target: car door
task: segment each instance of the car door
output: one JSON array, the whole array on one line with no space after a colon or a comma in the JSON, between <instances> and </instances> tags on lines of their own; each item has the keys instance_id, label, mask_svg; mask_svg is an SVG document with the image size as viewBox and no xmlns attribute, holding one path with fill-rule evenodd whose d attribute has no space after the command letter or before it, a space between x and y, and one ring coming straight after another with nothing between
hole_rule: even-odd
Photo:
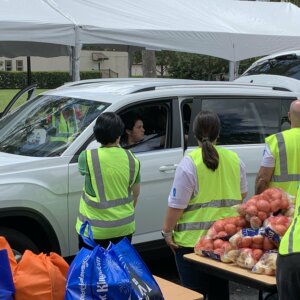
<instances>
[{"instance_id":1,"label":"car door","mask_svg":"<svg viewBox=\"0 0 300 300\"><path fill-rule=\"evenodd\" d=\"M270 135L280 131L282 128L286 128L288 107L293 99L274 97L254 97L233 95L219 97L215 96L207 97L200 97L193 103L192 114L192 120L201 109L215 111L218 115L221 121L221 131L218 139L217 144L236 152L245 164L246 168L248 184L248 198L254 194L255 180L258 170L259 170L265 144L264 143L265 138ZM188 143L189 149L197 144L190 129Z\"/></svg>"},{"instance_id":2,"label":"car door","mask_svg":"<svg viewBox=\"0 0 300 300\"><path fill-rule=\"evenodd\" d=\"M146 135L148 136L157 134L164 141L159 148L146 151L141 151L132 146L131 150L140 161L141 191L136 209L136 232L133 237L133 243L140 243L149 242L155 240L161 240L161 236L160 232L167 207L167 201L173 180L176 168L183 155L182 130L181 118L179 108L179 102L177 98L166 98L162 99L154 99L144 100L141 104L128 107L124 110L118 113L122 116L133 111L138 113L142 117Z\"/></svg>"},{"instance_id":3,"label":"car door","mask_svg":"<svg viewBox=\"0 0 300 300\"><path fill-rule=\"evenodd\" d=\"M0 118L4 117L7 114L14 108L12 107L16 107L17 100L18 101L24 101L24 96L27 94L25 101L26 100L32 99L30 98L33 97L35 89L36 89L37 85L38 84L33 84L22 89L11 99L5 108L1 113L0 111Z\"/></svg>"}]
</instances>

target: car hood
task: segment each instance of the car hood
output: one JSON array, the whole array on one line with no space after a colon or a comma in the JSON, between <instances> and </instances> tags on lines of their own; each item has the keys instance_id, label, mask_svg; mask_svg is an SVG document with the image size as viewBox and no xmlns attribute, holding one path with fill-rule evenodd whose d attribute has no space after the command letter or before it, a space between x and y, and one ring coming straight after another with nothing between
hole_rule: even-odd
<instances>
[{"instance_id":1,"label":"car hood","mask_svg":"<svg viewBox=\"0 0 300 300\"><path fill-rule=\"evenodd\" d=\"M276 75L252 75L248 76L242 76L236 79L234 82L241 83L251 83L261 85L265 85L275 87L284 88L294 92L296 92L300 94L300 80L284 76Z\"/></svg>"},{"instance_id":2,"label":"car hood","mask_svg":"<svg viewBox=\"0 0 300 300\"><path fill-rule=\"evenodd\" d=\"M34 162L40 160L40 158L38 157L23 156L19 155L12 154L1 152L0 153L0 166L10 165L14 165L22 163L27 163Z\"/></svg>"}]
</instances>

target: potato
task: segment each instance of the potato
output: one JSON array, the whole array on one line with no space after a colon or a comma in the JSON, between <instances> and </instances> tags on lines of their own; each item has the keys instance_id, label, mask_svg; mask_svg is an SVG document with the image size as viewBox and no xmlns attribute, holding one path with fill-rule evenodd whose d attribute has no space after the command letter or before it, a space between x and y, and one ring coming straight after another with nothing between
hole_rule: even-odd
<instances>
[{"instance_id":1,"label":"potato","mask_svg":"<svg viewBox=\"0 0 300 300\"><path fill-rule=\"evenodd\" d=\"M258 212L257 207L254 205L249 205L246 209L246 213L247 213L252 216L256 216Z\"/></svg>"},{"instance_id":2,"label":"potato","mask_svg":"<svg viewBox=\"0 0 300 300\"><path fill-rule=\"evenodd\" d=\"M257 207L258 211L263 211L261 212L269 213L270 211L270 205L268 201L264 200L259 200L257 203Z\"/></svg>"},{"instance_id":3,"label":"potato","mask_svg":"<svg viewBox=\"0 0 300 300\"><path fill-rule=\"evenodd\" d=\"M229 224L231 223L227 224L224 226L224 228L226 233L231 236L235 234L237 231L237 229L235 225L233 224Z\"/></svg>"}]
</instances>

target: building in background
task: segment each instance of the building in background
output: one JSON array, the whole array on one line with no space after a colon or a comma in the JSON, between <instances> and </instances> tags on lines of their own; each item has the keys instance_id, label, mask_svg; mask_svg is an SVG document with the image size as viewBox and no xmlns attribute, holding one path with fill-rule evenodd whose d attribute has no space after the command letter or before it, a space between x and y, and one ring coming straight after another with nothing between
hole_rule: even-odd
<instances>
[{"instance_id":1,"label":"building in background","mask_svg":"<svg viewBox=\"0 0 300 300\"><path fill-rule=\"evenodd\" d=\"M96 51L82 50L80 58L80 71L101 71L103 78L118 77L128 77L128 52L112 51ZM69 71L69 57L67 56L52 57L52 58L37 57L31 56L31 71ZM0 71L27 71L27 57L21 56L22 57L10 58L0 57Z\"/></svg>"}]
</instances>

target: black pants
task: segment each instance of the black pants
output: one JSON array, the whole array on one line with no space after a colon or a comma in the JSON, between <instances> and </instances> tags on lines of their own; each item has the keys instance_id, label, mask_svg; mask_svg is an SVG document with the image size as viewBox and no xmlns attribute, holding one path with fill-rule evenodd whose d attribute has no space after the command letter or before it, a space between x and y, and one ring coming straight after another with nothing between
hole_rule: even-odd
<instances>
[{"instance_id":1,"label":"black pants","mask_svg":"<svg viewBox=\"0 0 300 300\"><path fill-rule=\"evenodd\" d=\"M193 253L195 249L182 247L175 250L175 257L177 269L179 274L180 280L182 285L188 288L196 291L204 295L205 299L212 300L229 300L229 284L228 280L223 279L213 275L204 272L197 266L193 263L183 258L183 254Z\"/></svg>"},{"instance_id":2,"label":"black pants","mask_svg":"<svg viewBox=\"0 0 300 300\"><path fill-rule=\"evenodd\" d=\"M278 255L277 262L277 268L276 273L277 285L279 300L300 300L300 253L295 254L285 255Z\"/></svg>"},{"instance_id":3,"label":"black pants","mask_svg":"<svg viewBox=\"0 0 300 300\"><path fill-rule=\"evenodd\" d=\"M110 243L110 242L114 244L118 243L120 241L125 237L131 242L132 238L132 233L131 235L114 238L102 240L99 240L95 239L94 241L102 247L105 248L107 248ZM83 247L87 248L92 250L92 248L84 242L81 236L79 234L79 249L81 249Z\"/></svg>"}]
</instances>

